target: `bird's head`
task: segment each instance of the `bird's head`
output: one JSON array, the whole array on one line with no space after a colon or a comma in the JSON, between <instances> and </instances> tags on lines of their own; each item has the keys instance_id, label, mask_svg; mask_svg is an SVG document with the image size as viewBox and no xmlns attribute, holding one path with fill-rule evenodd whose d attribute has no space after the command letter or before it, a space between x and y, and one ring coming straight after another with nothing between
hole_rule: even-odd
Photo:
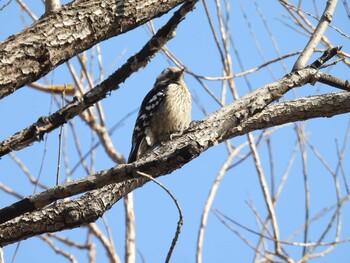
<instances>
[{"instance_id":1,"label":"bird's head","mask_svg":"<svg viewBox=\"0 0 350 263\"><path fill-rule=\"evenodd\" d=\"M183 81L183 73L185 69L186 68L181 69L174 67L171 67L164 69L158 77L157 76L156 83L174 83L178 82Z\"/></svg>"}]
</instances>

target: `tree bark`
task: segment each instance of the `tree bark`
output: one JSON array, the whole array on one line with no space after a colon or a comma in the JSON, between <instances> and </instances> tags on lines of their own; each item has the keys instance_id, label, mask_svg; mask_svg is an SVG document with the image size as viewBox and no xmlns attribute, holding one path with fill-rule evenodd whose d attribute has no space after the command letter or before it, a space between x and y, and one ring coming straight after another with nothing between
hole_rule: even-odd
<instances>
[{"instance_id":1,"label":"tree bark","mask_svg":"<svg viewBox=\"0 0 350 263\"><path fill-rule=\"evenodd\" d=\"M90 106L106 97L108 93L119 88L119 84L123 82L133 73L142 67L145 67L151 58L163 47L166 42L174 36L176 27L177 27L187 13L192 10L197 1L198 0L191 0L193 1L188 1L177 11L173 15L165 25L157 31L157 32L143 47L139 52L129 58L127 62L110 76L102 82L87 92L81 97L76 96L72 101L62 108L49 116L40 117L39 120L23 130L18 132L1 142L0 143L0 157L14 150L20 150L34 142L39 141L43 138L44 134L49 132L55 129L81 113Z\"/></svg>"},{"instance_id":2,"label":"tree bark","mask_svg":"<svg viewBox=\"0 0 350 263\"><path fill-rule=\"evenodd\" d=\"M243 121L236 127L225 125L227 138L220 137L216 128L222 125L215 125L212 129L208 119L196 123L184 136L167 142L154 153L136 163L116 166L110 169L70 183L71 189L80 188L85 185L90 189L105 186L99 189L91 191L76 199L50 205L42 209L18 217L0 225L0 246L4 246L39 234L73 228L96 221L103 213L124 196L147 183L149 179L142 177L130 179L133 170L137 169L150 174L155 177L167 174L179 168L212 146L226 139L242 135L255 130L302 120L319 117L330 117L340 114L350 112L350 92L338 92L324 95L320 95L278 103L268 106L260 112ZM53 194L68 191L65 184L48 190ZM215 115L220 114L221 110L208 117L212 118ZM79 186L78 182L86 182Z\"/></svg>"},{"instance_id":3,"label":"tree bark","mask_svg":"<svg viewBox=\"0 0 350 263\"><path fill-rule=\"evenodd\" d=\"M19 33L10 37L0 44L0 99L12 93L26 84L37 80L58 66L76 55L102 41L121 34L133 29L145 23L155 17L159 17L185 0L172 0L166 1L152 0L138 0L132 1L110 0L76 0L64 6L57 12L53 12L46 15L41 18L31 26Z\"/></svg>"}]
</instances>

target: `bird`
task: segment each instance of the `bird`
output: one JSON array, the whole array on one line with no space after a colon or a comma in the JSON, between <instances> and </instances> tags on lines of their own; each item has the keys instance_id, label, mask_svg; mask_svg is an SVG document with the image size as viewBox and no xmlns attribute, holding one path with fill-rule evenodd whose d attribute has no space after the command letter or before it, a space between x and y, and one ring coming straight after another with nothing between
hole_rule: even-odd
<instances>
[{"instance_id":1,"label":"bird","mask_svg":"<svg viewBox=\"0 0 350 263\"><path fill-rule=\"evenodd\" d=\"M170 138L174 135L179 134L188 127L191 121L191 95L184 81L184 68L180 69L175 67L170 67L163 70L156 80L152 89L146 95L141 104L135 124L132 137L132 145L128 159L128 163L134 162L158 146L163 141Z\"/></svg>"}]
</instances>

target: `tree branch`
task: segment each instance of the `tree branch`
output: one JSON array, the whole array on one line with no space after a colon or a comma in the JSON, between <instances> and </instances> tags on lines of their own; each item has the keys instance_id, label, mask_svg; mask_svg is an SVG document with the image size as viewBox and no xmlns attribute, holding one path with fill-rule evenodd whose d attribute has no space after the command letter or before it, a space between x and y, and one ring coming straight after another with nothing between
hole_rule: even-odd
<instances>
[{"instance_id":1,"label":"tree branch","mask_svg":"<svg viewBox=\"0 0 350 263\"><path fill-rule=\"evenodd\" d=\"M37 209L42 208L56 200L103 187L110 184L123 183L130 181L139 182L141 178L137 178L136 170L156 177L170 173L198 156L204 151L210 147L235 136L241 135L256 129L261 129L297 120L323 116L331 116L349 111L348 107L349 101L342 102L334 111L331 106L337 101L324 105L318 110L315 105L311 104L312 110L310 115L303 115L307 111L302 106L306 106L296 100L289 102L292 106L296 101L299 105L292 111L282 114L285 108L289 109L287 103L280 112L276 109L264 116L266 110L272 107L278 107L281 103L267 107L274 101L293 88L317 81L318 69L308 67L304 69L288 74L279 80L255 90L238 99L229 105L221 108L201 121L193 122L190 128L186 130L183 136L170 142L166 142L152 153L134 163L119 165L84 178L75 180L46 190L28 197L12 205L0 210L0 224L6 222L27 212L31 212ZM122 190L125 194L147 182L141 179L141 183L136 183L132 190ZM194 6L186 6L188 2L176 13L181 12L183 7L189 8L188 12ZM246 131L244 128L249 121L253 122ZM331 95L330 99L337 98L336 93ZM339 93L343 96L347 97L348 93ZM62 229L69 227L63 224ZM105 198L103 193L100 198ZM1 232L0 234L0 247L1 243ZM279 115L274 115L277 111ZM134 180L130 179L134 175ZM304 98L300 101L309 99ZM122 189L117 188L118 192Z\"/></svg>"},{"instance_id":2,"label":"tree branch","mask_svg":"<svg viewBox=\"0 0 350 263\"><path fill-rule=\"evenodd\" d=\"M172 148L167 150L173 154L168 162L160 166L157 159L144 162L138 161L132 164L120 165L84 178L76 180L31 196L20 201L12 206L0 210L0 224L22 214L43 207L56 200L98 188L108 184L119 182L129 179L134 169L138 169L155 177L169 173L186 163L197 156L209 147L232 137L232 131L238 127L245 121L264 109L268 105L280 97L294 87L301 86L308 82L313 82L314 77L317 73L317 70L309 67L300 71L289 74L277 81L262 87L240 98L233 103L222 108L207 117L202 121L193 125L188 129L188 133L186 137L189 141L178 144L174 143ZM114 174L118 174L118 178L114 178Z\"/></svg>"},{"instance_id":3,"label":"tree branch","mask_svg":"<svg viewBox=\"0 0 350 263\"><path fill-rule=\"evenodd\" d=\"M52 12L44 16L32 25L21 32L9 38L0 44L0 99L12 93L24 85L35 81L49 72L59 65L85 50L102 41L121 34L133 29L145 23L155 17L159 17L184 1L185 0L174 0L164 1L160 5L158 0L141 0L129 1L101 0L76 0L62 7L56 12Z\"/></svg>"},{"instance_id":4,"label":"tree branch","mask_svg":"<svg viewBox=\"0 0 350 263\"><path fill-rule=\"evenodd\" d=\"M24 148L35 142L39 141L43 138L44 134L53 130L78 115L86 109L106 97L108 93L119 88L119 84L125 81L130 75L138 70L142 67L145 67L150 59L158 52L165 43L174 36L174 33L177 26L188 12L192 10L197 0L186 1L179 10L175 12L173 16L169 20L144 46L137 54L129 58L127 62L104 81L90 90L81 97L76 97L64 107L52 114L51 115L39 118L39 120L23 130L18 132L1 142L0 143L0 157L14 150L19 150Z\"/></svg>"},{"instance_id":5,"label":"tree branch","mask_svg":"<svg viewBox=\"0 0 350 263\"><path fill-rule=\"evenodd\" d=\"M150 174L154 177L170 173L196 157L208 148L214 145L213 141L221 142L226 139L242 135L252 131L297 121L320 117L327 117L350 112L350 92L339 92L305 98L274 104L267 107L259 113L249 118L236 127L227 127L227 138L222 138L216 132L217 128L210 129L205 120L197 123L183 136L167 142L159 147L157 151L135 163L116 166L112 168L66 184L58 186L33 196L40 197L52 198L66 194L77 187L80 191L92 189L96 189L105 184L113 183L100 189L89 192L77 199L51 205L43 209L16 218L0 225L0 247L32 236L48 232L53 232L72 228L95 221L116 202L122 197L145 184L148 180L143 177L130 179L133 170L136 169ZM0 219L2 220L6 214L3 208L0 212Z\"/></svg>"},{"instance_id":6,"label":"tree branch","mask_svg":"<svg viewBox=\"0 0 350 263\"><path fill-rule=\"evenodd\" d=\"M274 104L266 108L260 113L254 116L235 128L233 132L235 136L242 135L255 130L258 130L294 122L316 118L324 117L329 118L338 115L350 112L350 92L338 92L336 93L332 93L321 95L317 95Z\"/></svg>"},{"instance_id":7,"label":"tree branch","mask_svg":"<svg viewBox=\"0 0 350 263\"><path fill-rule=\"evenodd\" d=\"M348 80L344 80L340 79L328 74L320 72L318 75L318 80L316 81L335 87L346 91L350 91L350 83Z\"/></svg>"},{"instance_id":8,"label":"tree branch","mask_svg":"<svg viewBox=\"0 0 350 263\"><path fill-rule=\"evenodd\" d=\"M37 235L49 232L55 232L60 230L73 228L93 222L103 215L106 210L110 209L112 205L134 189L141 186L145 181L144 177L140 179L128 180L124 182L106 186L100 189L86 193L81 197L74 200L67 201L50 205L44 209L35 211L34 212L12 220L0 226L0 247Z\"/></svg>"},{"instance_id":9,"label":"tree branch","mask_svg":"<svg viewBox=\"0 0 350 263\"><path fill-rule=\"evenodd\" d=\"M335 10L335 8L337 4L337 0L328 0L326 6L326 7L318 24L315 30L311 36L309 41L301 54L298 58L293 67L293 71L302 69L307 63L310 58L314 52L316 48L316 47L322 38L328 26L332 20L333 14Z\"/></svg>"}]
</instances>

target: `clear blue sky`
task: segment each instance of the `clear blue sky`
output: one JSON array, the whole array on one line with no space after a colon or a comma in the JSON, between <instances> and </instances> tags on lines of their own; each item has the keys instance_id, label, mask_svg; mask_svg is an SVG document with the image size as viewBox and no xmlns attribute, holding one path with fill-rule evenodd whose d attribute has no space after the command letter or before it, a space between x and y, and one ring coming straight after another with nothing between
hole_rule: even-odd
<instances>
[{"instance_id":1,"label":"clear blue sky","mask_svg":"<svg viewBox=\"0 0 350 263\"><path fill-rule=\"evenodd\" d=\"M202 209L213 180L226 158L226 149L224 143L210 149L181 169L160 179L172 192L179 202L184 214L184 223L178 243L175 249L172 262L194 262L197 235ZM135 192L136 234L136 246L148 262L163 262L174 233L179 215L170 197L156 185L149 183ZM176 37L167 46L185 65L199 75L220 76L222 68L215 44L209 30L202 3L198 3L196 7L179 26ZM221 183L213 207L249 228L257 230L255 217L246 202L252 202L263 218L267 215L265 204L251 157L240 165L228 171ZM58 109L50 95L25 87L0 102L0 141L34 122L40 117ZM158 74L169 64L162 54L158 54L146 67L132 76L106 99L102 103L106 116L107 128L111 127L140 105L143 97L152 86ZM211 213L205 234L203 262L251 262L255 253ZM284 190L278 202L276 209L282 239L286 239L304 223L304 193L300 151L298 151ZM315 145L334 171L337 163L335 140L342 145L349 118L348 114L328 119L308 120L306 127L308 139ZM282 24L291 22L282 15L287 12L275 1L259 1L262 12L279 46L282 55L303 49L308 38ZM308 148L307 165L310 187L310 217L314 216L324 208L334 205L336 201L332 177ZM112 65L112 69L104 75L108 75L125 62L129 56L137 52L149 38L144 26L101 43L104 69ZM260 65L263 61L255 46L237 1L231 1L230 25L232 37L246 69ZM274 158L276 181L281 179L297 139L293 126L284 126L275 131L271 140ZM16 262L63 262L62 257L54 253L38 237L21 242ZM0 161L0 182L14 189L25 196L34 193L18 166L6 155ZM241 1L267 60L276 58L277 54L252 1ZM122 202L118 202L106 215L119 256L123 259L124 235L124 216ZM57 160L58 130L49 134L47 142L47 153L41 178L43 183L49 186L54 186ZM20 31L22 26L17 5L14 1L0 13L0 41ZM45 143L41 142L15 153L36 178L39 171ZM135 113L111 136L117 150L127 156L129 152L132 130L136 117ZM186 75L186 81L194 98L198 97L208 113L213 112L219 107L191 76ZM350 262L349 245L345 242L325 257L314 260L314 262ZM316 86L305 86L287 95L286 99L337 90L316 84ZM46 76L47 83L73 83L65 64ZM75 119L83 152L87 152L91 144L91 132L80 120ZM248 77L254 89L274 80L268 70L264 69ZM349 35L349 21L340 2L335 14L333 23ZM95 171L110 168L113 164L99 146L95 155ZM311 226L309 239L315 242L332 215L333 211ZM344 45L343 50L349 54L349 39L340 36L331 28L326 33L334 45ZM270 165L265 141L258 147L266 178L270 180ZM349 238L350 225L348 219L350 215L349 204L342 208L342 239ZM65 231L59 234L84 242L86 237L84 228ZM70 131L68 131L68 149L70 169L78 160ZM330 73L342 78L349 77L349 69L340 65L331 68ZM234 80L240 96L249 92L243 77ZM270 67L276 80L286 74L279 62ZM0 192L0 207L8 205L17 200ZM210 89L220 98L221 82L207 82ZM5 260L10 263L16 244L4 248ZM39 18L44 11L41 5L26 1ZM234 226L254 245L258 237ZM193 120L205 117L195 102L193 108ZM349 177L349 150L345 151L343 169ZM301 248L287 248L288 253L296 260L300 255ZM97 248L97 262L107 262L104 251ZM154 21L157 29L170 17L171 13ZM86 262L86 254L73 250L79 262ZM230 141L235 147L245 141L246 135ZM236 58L232 50L234 73L241 72ZM86 176L82 168L73 174L73 179ZM296 56L284 61L287 68L291 69ZM96 59L92 65L97 82L98 70ZM334 228L324 241L332 240ZM292 241L302 242L302 234ZM102 220L97 220L98 225L104 229ZM343 197L346 191L342 182ZM208 3L212 11L216 7ZM320 13L324 3L319 5ZM74 66L79 64L73 58ZM142 262L139 255L136 262ZM268 248L273 249L271 242ZM261 132L253 132L257 136ZM246 148L242 154L250 150ZM31 20L26 18L28 25ZM228 96L229 103L232 98Z\"/></svg>"}]
</instances>

